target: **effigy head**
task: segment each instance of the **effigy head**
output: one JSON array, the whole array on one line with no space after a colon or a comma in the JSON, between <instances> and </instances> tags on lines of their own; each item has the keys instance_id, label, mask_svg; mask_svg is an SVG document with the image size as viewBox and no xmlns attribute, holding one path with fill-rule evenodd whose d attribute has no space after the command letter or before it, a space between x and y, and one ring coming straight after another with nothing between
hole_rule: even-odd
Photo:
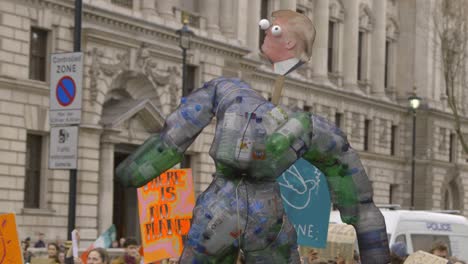
<instances>
[{"instance_id":1,"label":"effigy head","mask_svg":"<svg viewBox=\"0 0 468 264\"><path fill-rule=\"evenodd\" d=\"M259 23L260 28L265 31L265 37L261 49L263 53L270 61L274 63L294 58L296 58L303 62L307 61L311 58L313 45L316 32L313 23L307 16L291 10L280 10L272 12L272 20L271 22L266 19L262 19Z\"/></svg>"}]
</instances>

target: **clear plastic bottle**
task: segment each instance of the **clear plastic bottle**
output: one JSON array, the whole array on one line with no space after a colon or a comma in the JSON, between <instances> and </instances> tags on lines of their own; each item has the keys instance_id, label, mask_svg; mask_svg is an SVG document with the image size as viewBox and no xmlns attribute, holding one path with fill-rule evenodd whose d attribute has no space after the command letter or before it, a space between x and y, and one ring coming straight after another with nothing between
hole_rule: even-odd
<instances>
[{"instance_id":1,"label":"clear plastic bottle","mask_svg":"<svg viewBox=\"0 0 468 264\"><path fill-rule=\"evenodd\" d=\"M235 152L236 152L236 145L239 139L242 122L244 118L240 113L241 104L243 100L242 96L238 96L235 100L234 104L228 108L224 115L222 127L221 132L221 137L218 144L218 148L216 154L216 159L220 162L232 166L236 167L237 164Z\"/></svg>"},{"instance_id":2,"label":"clear plastic bottle","mask_svg":"<svg viewBox=\"0 0 468 264\"><path fill-rule=\"evenodd\" d=\"M203 105L199 103L188 103L187 98L183 97L181 101L180 109L178 109L179 112L182 117L182 118L186 120L188 124L193 126L192 129L197 130L199 130L203 128L208 123L211 118L210 114L206 111L203 111Z\"/></svg>"},{"instance_id":3,"label":"clear plastic bottle","mask_svg":"<svg viewBox=\"0 0 468 264\"><path fill-rule=\"evenodd\" d=\"M286 110L281 106L276 106L264 115L263 120L263 125L268 135L272 134L276 129L285 123L288 119L288 114Z\"/></svg>"},{"instance_id":4,"label":"clear plastic bottle","mask_svg":"<svg viewBox=\"0 0 468 264\"><path fill-rule=\"evenodd\" d=\"M256 119L256 123L253 146L252 157L253 160L265 160L266 156L266 148L265 144L266 136L267 134L265 129L262 124L262 117L257 117Z\"/></svg>"},{"instance_id":5,"label":"clear plastic bottle","mask_svg":"<svg viewBox=\"0 0 468 264\"><path fill-rule=\"evenodd\" d=\"M297 113L267 139L267 151L276 155L280 154L287 150L303 133L308 131L310 127L310 119L307 113Z\"/></svg>"},{"instance_id":6,"label":"clear plastic bottle","mask_svg":"<svg viewBox=\"0 0 468 264\"><path fill-rule=\"evenodd\" d=\"M235 158L237 161L240 169L246 169L248 166L252 158L253 142L252 128L249 125L251 119L255 119L255 113L245 112L243 121L241 126L241 130L237 142L235 152Z\"/></svg>"}]
</instances>

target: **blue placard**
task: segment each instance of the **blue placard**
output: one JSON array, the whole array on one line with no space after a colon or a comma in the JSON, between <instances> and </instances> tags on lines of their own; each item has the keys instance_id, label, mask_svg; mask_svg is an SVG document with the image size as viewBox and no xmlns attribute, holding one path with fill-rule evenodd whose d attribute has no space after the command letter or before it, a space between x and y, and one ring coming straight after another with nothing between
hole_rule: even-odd
<instances>
[{"instance_id":1,"label":"blue placard","mask_svg":"<svg viewBox=\"0 0 468 264\"><path fill-rule=\"evenodd\" d=\"M286 213L289 219L295 227L297 234L297 240L298 244L317 248L323 248L326 246L331 205L328 187L325 176L320 170L303 159L299 159L279 177L277 179L280 186L281 194Z\"/></svg>"}]
</instances>

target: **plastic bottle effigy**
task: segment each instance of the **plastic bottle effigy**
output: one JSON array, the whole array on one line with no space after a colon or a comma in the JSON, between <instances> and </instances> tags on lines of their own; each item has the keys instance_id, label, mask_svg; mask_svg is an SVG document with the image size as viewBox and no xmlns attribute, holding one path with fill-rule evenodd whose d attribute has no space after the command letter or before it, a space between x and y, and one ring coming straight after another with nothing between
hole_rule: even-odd
<instances>
[{"instance_id":1,"label":"plastic bottle effigy","mask_svg":"<svg viewBox=\"0 0 468 264\"><path fill-rule=\"evenodd\" d=\"M155 134L146 141L139 148L117 167L116 171L116 175L120 182L125 186L140 187L158 176L165 171L181 161L182 159L182 154L178 152L175 146L170 146L161 139L159 134Z\"/></svg>"},{"instance_id":2,"label":"plastic bottle effigy","mask_svg":"<svg viewBox=\"0 0 468 264\"><path fill-rule=\"evenodd\" d=\"M289 119L286 123L271 135L267 140L267 151L272 153L278 155L282 153L288 149L297 139L301 137L303 133L308 131L310 127L310 119L307 113L297 113L293 118Z\"/></svg>"},{"instance_id":3,"label":"plastic bottle effigy","mask_svg":"<svg viewBox=\"0 0 468 264\"><path fill-rule=\"evenodd\" d=\"M228 108L227 112L224 114L224 118L222 126L222 132L218 147L216 154L216 158L219 162L235 167L237 166L235 151L236 153L236 145L239 139L242 122L244 118L240 113L240 107L243 100L241 95L235 98L235 102L232 106Z\"/></svg>"}]
</instances>

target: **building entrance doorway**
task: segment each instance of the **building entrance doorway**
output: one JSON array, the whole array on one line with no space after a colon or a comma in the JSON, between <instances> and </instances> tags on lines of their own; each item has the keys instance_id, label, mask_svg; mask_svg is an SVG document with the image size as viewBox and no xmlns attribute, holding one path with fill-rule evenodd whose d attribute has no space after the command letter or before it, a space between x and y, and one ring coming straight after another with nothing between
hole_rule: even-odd
<instances>
[{"instance_id":1,"label":"building entrance doorway","mask_svg":"<svg viewBox=\"0 0 468 264\"><path fill-rule=\"evenodd\" d=\"M117 232L117 238L125 237L123 238L132 237L141 242L138 208L137 188L127 188L121 185L117 180L114 173L113 212L113 223L115 224ZM122 152L116 151L114 154L114 172L116 167L128 157L130 152Z\"/></svg>"}]
</instances>

